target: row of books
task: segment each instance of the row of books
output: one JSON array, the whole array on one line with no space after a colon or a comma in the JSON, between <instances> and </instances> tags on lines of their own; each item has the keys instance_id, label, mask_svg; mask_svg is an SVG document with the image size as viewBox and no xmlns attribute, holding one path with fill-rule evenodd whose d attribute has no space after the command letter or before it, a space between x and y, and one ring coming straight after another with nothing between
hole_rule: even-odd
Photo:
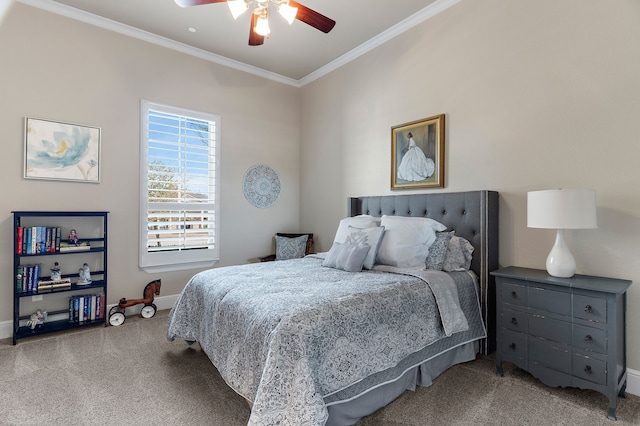
<instances>
[{"instance_id":1,"label":"row of books","mask_svg":"<svg viewBox=\"0 0 640 426\"><path fill-rule=\"evenodd\" d=\"M61 252L90 250L90 244L85 241L72 242L62 241L60 227L53 227L35 226L33 227L18 227L16 234L16 253L21 255L24 254L37 254Z\"/></svg>"},{"instance_id":2,"label":"row of books","mask_svg":"<svg viewBox=\"0 0 640 426\"><path fill-rule=\"evenodd\" d=\"M62 278L58 280L46 280L40 279L42 266L39 264L35 264L31 265L18 265L16 273L16 293L41 291L72 287L72 283L70 278Z\"/></svg>"},{"instance_id":3,"label":"row of books","mask_svg":"<svg viewBox=\"0 0 640 426\"><path fill-rule=\"evenodd\" d=\"M53 290L63 288L67 288L71 287L71 278L63 278L59 280L39 280L38 282L37 289L40 293L40 291Z\"/></svg>"},{"instance_id":4,"label":"row of books","mask_svg":"<svg viewBox=\"0 0 640 426\"><path fill-rule=\"evenodd\" d=\"M104 294L89 294L87 295L78 295L70 297L69 304L69 321L75 323L81 323L103 319L105 318L105 298Z\"/></svg>"},{"instance_id":5,"label":"row of books","mask_svg":"<svg viewBox=\"0 0 640 426\"><path fill-rule=\"evenodd\" d=\"M58 250L61 239L61 227L52 227L34 226L32 227L18 227L16 233L17 237L16 246L16 254L35 254L51 252L55 252Z\"/></svg>"},{"instance_id":6,"label":"row of books","mask_svg":"<svg viewBox=\"0 0 640 426\"><path fill-rule=\"evenodd\" d=\"M41 265L39 264L32 265L18 265L16 273L16 293L29 292L36 291L38 288L38 282L40 281Z\"/></svg>"}]
</instances>

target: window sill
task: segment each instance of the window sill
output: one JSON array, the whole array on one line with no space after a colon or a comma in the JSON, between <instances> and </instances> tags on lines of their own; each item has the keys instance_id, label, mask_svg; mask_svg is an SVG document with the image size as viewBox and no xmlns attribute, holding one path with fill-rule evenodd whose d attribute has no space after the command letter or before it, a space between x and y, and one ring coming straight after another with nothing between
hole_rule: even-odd
<instances>
[{"instance_id":1,"label":"window sill","mask_svg":"<svg viewBox=\"0 0 640 426\"><path fill-rule=\"evenodd\" d=\"M184 263L171 264L161 265L156 265L140 266L141 269L148 273L156 273L196 269L209 268L214 266L219 260L212 260L210 261L204 261Z\"/></svg>"}]
</instances>

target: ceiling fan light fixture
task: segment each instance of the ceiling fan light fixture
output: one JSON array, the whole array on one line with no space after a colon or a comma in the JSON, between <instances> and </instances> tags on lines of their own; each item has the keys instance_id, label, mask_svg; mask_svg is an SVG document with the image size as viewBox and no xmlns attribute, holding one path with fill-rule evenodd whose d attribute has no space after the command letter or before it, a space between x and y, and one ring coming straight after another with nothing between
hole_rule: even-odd
<instances>
[{"instance_id":1,"label":"ceiling fan light fixture","mask_svg":"<svg viewBox=\"0 0 640 426\"><path fill-rule=\"evenodd\" d=\"M314 10L292 0L174 0L175 3L181 7L187 7L220 3L227 3L234 19L236 19L247 10L251 9L251 17L249 29L249 35L248 46L258 46L264 44L264 40L270 36L270 29L268 20L269 16L269 8L273 5L289 24L292 25L293 20L298 20L324 33L330 32L334 27L336 22Z\"/></svg>"},{"instance_id":2,"label":"ceiling fan light fixture","mask_svg":"<svg viewBox=\"0 0 640 426\"><path fill-rule=\"evenodd\" d=\"M254 12L257 16L257 20L254 29L255 33L262 36L267 37L269 36L270 32L269 24L268 19L268 8L259 8L261 9L256 8Z\"/></svg>"},{"instance_id":3,"label":"ceiling fan light fixture","mask_svg":"<svg viewBox=\"0 0 640 426\"><path fill-rule=\"evenodd\" d=\"M236 19L243 13L248 9L248 5L245 0L228 0L227 3L234 19Z\"/></svg>"},{"instance_id":4,"label":"ceiling fan light fixture","mask_svg":"<svg viewBox=\"0 0 640 426\"><path fill-rule=\"evenodd\" d=\"M285 3L282 3L278 8L278 12L285 18L287 22L291 25L295 19L299 8L293 7Z\"/></svg>"}]
</instances>

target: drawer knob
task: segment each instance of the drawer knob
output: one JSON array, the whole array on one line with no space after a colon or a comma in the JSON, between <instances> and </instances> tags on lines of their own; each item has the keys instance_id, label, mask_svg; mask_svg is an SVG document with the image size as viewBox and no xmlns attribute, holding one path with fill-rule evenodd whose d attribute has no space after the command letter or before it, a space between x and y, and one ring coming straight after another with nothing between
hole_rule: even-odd
<instances>
[{"instance_id":1,"label":"drawer knob","mask_svg":"<svg viewBox=\"0 0 640 426\"><path fill-rule=\"evenodd\" d=\"M591 366L587 365L586 365L584 369L584 372L588 374L591 374L592 373L592 369Z\"/></svg>"},{"instance_id":2,"label":"drawer knob","mask_svg":"<svg viewBox=\"0 0 640 426\"><path fill-rule=\"evenodd\" d=\"M518 325L518 322L516 318L514 317L512 317L511 322L512 325Z\"/></svg>"},{"instance_id":3,"label":"drawer knob","mask_svg":"<svg viewBox=\"0 0 640 426\"><path fill-rule=\"evenodd\" d=\"M515 299L517 298L517 292L515 291L511 291L511 297Z\"/></svg>"},{"instance_id":4,"label":"drawer knob","mask_svg":"<svg viewBox=\"0 0 640 426\"><path fill-rule=\"evenodd\" d=\"M515 343L511 343L510 345L509 343L509 347L511 350L515 350L516 349L516 345Z\"/></svg>"},{"instance_id":5,"label":"drawer knob","mask_svg":"<svg viewBox=\"0 0 640 426\"><path fill-rule=\"evenodd\" d=\"M589 342L589 343L593 341L593 339L591 335L586 335L584 340L586 341L584 342Z\"/></svg>"},{"instance_id":6,"label":"drawer knob","mask_svg":"<svg viewBox=\"0 0 640 426\"><path fill-rule=\"evenodd\" d=\"M592 306L590 305L586 305L584 310L588 313L592 313L593 311Z\"/></svg>"}]
</instances>

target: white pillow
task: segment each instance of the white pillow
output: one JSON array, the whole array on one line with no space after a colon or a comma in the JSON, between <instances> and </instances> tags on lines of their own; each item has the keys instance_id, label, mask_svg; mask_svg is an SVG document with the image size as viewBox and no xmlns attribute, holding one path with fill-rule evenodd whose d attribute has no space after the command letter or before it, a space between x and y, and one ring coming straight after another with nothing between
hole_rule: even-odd
<instances>
[{"instance_id":1,"label":"white pillow","mask_svg":"<svg viewBox=\"0 0 640 426\"><path fill-rule=\"evenodd\" d=\"M344 243L355 245L366 245L370 247L365 259L363 267L367 269L371 269L375 263L377 253L385 228L381 226L377 227L361 228L357 228L349 225L347 234Z\"/></svg>"},{"instance_id":2,"label":"white pillow","mask_svg":"<svg viewBox=\"0 0 640 426\"><path fill-rule=\"evenodd\" d=\"M349 232L348 227L352 226L356 228L364 228L375 227L379 226L381 219L372 216L364 215L359 215L361 216L348 217L341 220L340 222L334 238L334 242L342 243L345 242L346 237Z\"/></svg>"},{"instance_id":3,"label":"white pillow","mask_svg":"<svg viewBox=\"0 0 640 426\"><path fill-rule=\"evenodd\" d=\"M385 230L376 258L376 263L405 268L424 269L429 248L436 239L436 231L442 231L446 229L444 225L434 220L427 218L392 216L383 215L380 226L384 226Z\"/></svg>"}]
</instances>

